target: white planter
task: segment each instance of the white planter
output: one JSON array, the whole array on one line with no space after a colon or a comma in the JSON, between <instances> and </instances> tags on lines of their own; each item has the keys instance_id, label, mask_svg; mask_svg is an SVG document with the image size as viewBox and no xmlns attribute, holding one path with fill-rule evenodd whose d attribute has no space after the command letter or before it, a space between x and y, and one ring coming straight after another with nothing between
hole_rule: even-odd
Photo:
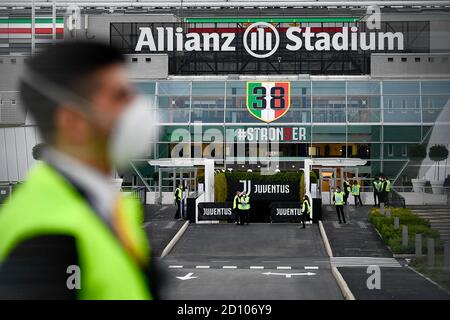
<instances>
[{"instance_id":1,"label":"white planter","mask_svg":"<svg viewBox=\"0 0 450 320\"><path fill-rule=\"evenodd\" d=\"M427 181L428 180L420 179L411 179L411 180L413 187L413 191L419 193L423 193L425 189L425 185Z\"/></svg>"},{"instance_id":2,"label":"white planter","mask_svg":"<svg viewBox=\"0 0 450 320\"><path fill-rule=\"evenodd\" d=\"M430 182L432 189L432 193L435 194L443 194L444 192L444 187L443 189L444 181L445 180L431 180Z\"/></svg>"}]
</instances>

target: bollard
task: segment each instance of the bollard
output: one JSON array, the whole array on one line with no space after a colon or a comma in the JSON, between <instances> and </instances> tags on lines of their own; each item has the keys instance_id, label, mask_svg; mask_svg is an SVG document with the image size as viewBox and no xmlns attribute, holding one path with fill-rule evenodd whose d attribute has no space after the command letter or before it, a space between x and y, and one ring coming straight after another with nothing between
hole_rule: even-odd
<instances>
[{"instance_id":1,"label":"bollard","mask_svg":"<svg viewBox=\"0 0 450 320\"><path fill-rule=\"evenodd\" d=\"M433 238L428 238L427 241L427 258L428 266L433 267L435 266L435 243Z\"/></svg>"},{"instance_id":2,"label":"bollard","mask_svg":"<svg viewBox=\"0 0 450 320\"><path fill-rule=\"evenodd\" d=\"M422 235L420 234L416 234L415 237L415 255L417 256L421 256L422 254Z\"/></svg>"},{"instance_id":3,"label":"bollard","mask_svg":"<svg viewBox=\"0 0 450 320\"><path fill-rule=\"evenodd\" d=\"M409 236L408 235L408 226L404 225L402 225L402 245L403 247L407 247L408 245Z\"/></svg>"},{"instance_id":4,"label":"bollard","mask_svg":"<svg viewBox=\"0 0 450 320\"><path fill-rule=\"evenodd\" d=\"M380 214L384 214L383 215L385 214L384 207L384 203L382 203L384 202L380 203Z\"/></svg>"},{"instance_id":5,"label":"bollard","mask_svg":"<svg viewBox=\"0 0 450 320\"><path fill-rule=\"evenodd\" d=\"M400 226L399 221L399 217L394 217L394 229L399 229Z\"/></svg>"},{"instance_id":6,"label":"bollard","mask_svg":"<svg viewBox=\"0 0 450 320\"><path fill-rule=\"evenodd\" d=\"M445 242L444 247L444 267L446 268L450 268L450 242Z\"/></svg>"},{"instance_id":7,"label":"bollard","mask_svg":"<svg viewBox=\"0 0 450 320\"><path fill-rule=\"evenodd\" d=\"M386 210L386 216L387 218L391 218L391 210L392 209L388 208Z\"/></svg>"}]
</instances>

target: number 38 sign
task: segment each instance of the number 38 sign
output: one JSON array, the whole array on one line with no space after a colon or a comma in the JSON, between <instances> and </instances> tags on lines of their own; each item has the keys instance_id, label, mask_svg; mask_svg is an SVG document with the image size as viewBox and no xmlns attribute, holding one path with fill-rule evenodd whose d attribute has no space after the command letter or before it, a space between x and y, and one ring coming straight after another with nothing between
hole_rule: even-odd
<instances>
[{"instance_id":1,"label":"number 38 sign","mask_svg":"<svg viewBox=\"0 0 450 320\"><path fill-rule=\"evenodd\" d=\"M247 108L252 115L259 119L268 123L277 120L287 113L290 105L290 82L247 82Z\"/></svg>"}]
</instances>

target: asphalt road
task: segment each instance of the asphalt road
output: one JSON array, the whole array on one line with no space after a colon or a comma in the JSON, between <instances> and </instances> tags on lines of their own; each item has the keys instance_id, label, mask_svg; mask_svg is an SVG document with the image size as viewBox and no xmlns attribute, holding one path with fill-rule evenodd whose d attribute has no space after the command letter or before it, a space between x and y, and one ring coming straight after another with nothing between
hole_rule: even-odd
<instances>
[{"instance_id":1,"label":"asphalt road","mask_svg":"<svg viewBox=\"0 0 450 320\"><path fill-rule=\"evenodd\" d=\"M229 299L233 300L248 299L254 300L263 299L301 300L308 299L344 299L330 270L330 261L326 254L317 225L310 225L304 230L293 224L253 224L247 226L238 226L231 224L191 225L172 251L163 261L168 273L167 283L163 298L168 299Z\"/></svg>"}]
</instances>

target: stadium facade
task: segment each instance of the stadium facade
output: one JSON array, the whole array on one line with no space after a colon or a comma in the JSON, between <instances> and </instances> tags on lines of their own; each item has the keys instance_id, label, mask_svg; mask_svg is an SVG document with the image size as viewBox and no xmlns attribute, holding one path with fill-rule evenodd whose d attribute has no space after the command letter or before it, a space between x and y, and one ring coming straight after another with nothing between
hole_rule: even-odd
<instances>
[{"instance_id":1,"label":"stadium facade","mask_svg":"<svg viewBox=\"0 0 450 320\"><path fill-rule=\"evenodd\" d=\"M33 41L30 32L30 10L6 8L1 11L0 25L1 75L0 181L13 182L22 180L26 171L32 164L31 149L40 140L32 123L21 111L15 85L27 54L54 41L70 41L76 39L103 40L119 47L129 60L131 73L139 92L145 95L158 116L161 133L155 143L154 159L169 158L176 154L189 157L206 156L215 158L216 168L258 169L261 159L276 156L280 170L299 170L305 158L367 159L366 165L358 168L358 175L370 179L380 172L390 176L396 186L409 185L414 177L443 180L447 177L446 167L436 176L429 158L415 166L409 152L415 145L450 145L450 3L429 5L406 1L402 6L385 6L381 9L380 24L372 26L371 15L363 1L358 6L338 5L334 7L314 5L310 7L252 4L221 7L220 1L208 8L204 6L129 8L113 5L108 9L82 6L79 12L56 8L56 21L51 18L51 9L44 6L36 11L35 37ZM249 147L254 140L279 142L277 151L257 146L257 154ZM152 178L151 170L141 170L140 174ZM185 148L180 153L176 148L181 140ZM215 146L213 151L208 147L213 141Z\"/></svg>"}]
</instances>

